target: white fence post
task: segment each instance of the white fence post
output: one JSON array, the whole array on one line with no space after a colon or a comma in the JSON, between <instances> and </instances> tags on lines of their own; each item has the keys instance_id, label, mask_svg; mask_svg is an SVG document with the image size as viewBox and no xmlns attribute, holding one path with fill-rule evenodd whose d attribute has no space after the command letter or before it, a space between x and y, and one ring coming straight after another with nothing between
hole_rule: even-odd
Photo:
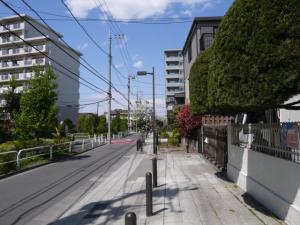
<instances>
[{"instance_id":1,"label":"white fence post","mask_svg":"<svg viewBox=\"0 0 300 225\"><path fill-rule=\"evenodd\" d=\"M17 156L17 169L21 168L20 167L20 157L21 151L18 151Z\"/></svg>"},{"instance_id":2,"label":"white fence post","mask_svg":"<svg viewBox=\"0 0 300 225\"><path fill-rule=\"evenodd\" d=\"M91 139L92 144L92 148L94 148L94 139Z\"/></svg>"},{"instance_id":3,"label":"white fence post","mask_svg":"<svg viewBox=\"0 0 300 225\"><path fill-rule=\"evenodd\" d=\"M84 144L85 140L83 138L82 143L82 151L84 151Z\"/></svg>"},{"instance_id":4,"label":"white fence post","mask_svg":"<svg viewBox=\"0 0 300 225\"><path fill-rule=\"evenodd\" d=\"M69 145L69 151L71 154L72 150L72 142L70 142Z\"/></svg>"},{"instance_id":5,"label":"white fence post","mask_svg":"<svg viewBox=\"0 0 300 225\"><path fill-rule=\"evenodd\" d=\"M49 148L50 154L50 161L52 161L53 157L53 146L50 146L50 150Z\"/></svg>"}]
</instances>

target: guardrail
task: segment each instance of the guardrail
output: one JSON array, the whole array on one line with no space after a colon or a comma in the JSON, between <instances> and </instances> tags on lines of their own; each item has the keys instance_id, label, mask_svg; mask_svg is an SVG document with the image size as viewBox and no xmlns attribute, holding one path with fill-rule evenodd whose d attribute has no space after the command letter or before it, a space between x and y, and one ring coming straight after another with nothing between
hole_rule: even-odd
<instances>
[{"instance_id":1,"label":"guardrail","mask_svg":"<svg viewBox=\"0 0 300 225\"><path fill-rule=\"evenodd\" d=\"M6 165L10 165L12 167L17 167L14 169L19 170L22 166L22 161L27 160L34 158L43 158L47 160L52 161L54 157L54 154L60 151L67 153L80 153L100 146L107 143L107 138L103 135L99 136L94 136L94 138L88 139L79 140L75 141L52 145L40 146L31 148L23 149L18 151L0 152L0 168Z\"/></svg>"}]
</instances>

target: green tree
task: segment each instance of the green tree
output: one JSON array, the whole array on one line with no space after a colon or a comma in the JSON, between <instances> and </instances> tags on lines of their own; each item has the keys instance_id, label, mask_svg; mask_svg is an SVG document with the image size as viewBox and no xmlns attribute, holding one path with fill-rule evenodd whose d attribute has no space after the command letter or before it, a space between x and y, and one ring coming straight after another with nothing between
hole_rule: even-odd
<instances>
[{"instance_id":1,"label":"green tree","mask_svg":"<svg viewBox=\"0 0 300 225\"><path fill-rule=\"evenodd\" d=\"M56 118L58 110L56 106L57 95L56 92L57 85L56 81L56 77L50 68L46 68L46 70L39 68L35 68L35 77L29 81L29 88L22 93L20 103L20 113L16 115L16 134L18 138L23 139L37 138L49 136L54 131L57 124L57 120Z\"/></svg>"},{"instance_id":2,"label":"green tree","mask_svg":"<svg viewBox=\"0 0 300 225\"><path fill-rule=\"evenodd\" d=\"M77 126L78 132L85 133L94 134L95 131L96 117L97 116L86 114L82 115L80 115L77 122Z\"/></svg>"},{"instance_id":3,"label":"green tree","mask_svg":"<svg viewBox=\"0 0 300 225\"><path fill-rule=\"evenodd\" d=\"M190 97L191 105L190 109L192 114L195 115L203 114L209 111L208 98L208 86L207 88L209 73L208 75L210 59L212 48L209 48L201 55L197 58L191 69L189 77Z\"/></svg>"},{"instance_id":4,"label":"green tree","mask_svg":"<svg viewBox=\"0 0 300 225\"><path fill-rule=\"evenodd\" d=\"M281 105L287 100L293 96L300 93L300 0L236 0L223 19L215 39L209 72L209 76L208 85L209 89L208 100L209 104L215 111L230 112L253 111L265 110L272 108L289 108L299 109L300 107L296 107L292 105Z\"/></svg>"},{"instance_id":5,"label":"green tree","mask_svg":"<svg viewBox=\"0 0 300 225\"><path fill-rule=\"evenodd\" d=\"M119 132L124 132L128 131L128 120L126 119L121 119L120 122L120 127Z\"/></svg>"},{"instance_id":6,"label":"green tree","mask_svg":"<svg viewBox=\"0 0 300 225\"><path fill-rule=\"evenodd\" d=\"M9 87L8 92L3 95L5 96L3 96L6 101L6 105L4 108L5 111L9 113L12 120L16 119L15 118L15 115L19 113L20 111L20 99L21 95L15 91L17 90L18 84L14 77L9 81Z\"/></svg>"},{"instance_id":7,"label":"green tree","mask_svg":"<svg viewBox=\"0 0 300 225\"><path fill-rule=\"evenodd\" d=\"M103 134L107 132L107 128L106 117L104 116L100 116L99 118L98 116L97 129L97 133L99 134Z\"/></svg>"}]
</instances>

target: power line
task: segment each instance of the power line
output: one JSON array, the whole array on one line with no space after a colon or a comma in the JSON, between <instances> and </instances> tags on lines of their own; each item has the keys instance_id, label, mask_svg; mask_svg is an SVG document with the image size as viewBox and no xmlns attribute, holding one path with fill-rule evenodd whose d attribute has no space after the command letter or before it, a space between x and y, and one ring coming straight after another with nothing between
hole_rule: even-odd
<instances>
[{"instance_id":1,"label":"power line","mask_svg":"<svg viewBox=\"0 0 300 225\"><path fill-rule=\"evenodd\" d=\"M81 63L78 59L73 56L68 52L60 46L59 45L56 41L54 41L51 39L46 35L42 32L33 24L26 18L21 16L17 11L4 1L2 0L0 0L3 4L17 15L28 23L37 31L42 35L49 41L55 45L57 47L64 52L73 59L89 71L94 75L105 82L107 82L104 76L102 75L100 76L94 72L89 68L85 65Z\"/></svg>"},{"instance_id":2,"label":"power line","mask_svg":"<svg viewBox=\"0 0 300 225\"><path fill-rule=\"evenodd\" d=\"M106 22L125 23L132 23L153 24L160 24L160 22L173 23L183 23L192 22L194 19L194 17L179 17L175 18L171 17L149 17L145 19L131 18L132 19L126 18L109 19L95 18L80 18L77 20L82 21L99 21ZM50 20L55 21L55 20L60 21L70 21L74 20L70 16L53 13L48 12L40 10L37 10L37 12L41 13L41 14L53 16L62 18L63 19L49 18L44 19L46 20ZM29 11L29 10L23 7L15 5L11 3L7 3L10 5L16 8L23 9L21 10ZM154 21L159 21L157 22L152 22Z\"/></svg>"}]
</instances>

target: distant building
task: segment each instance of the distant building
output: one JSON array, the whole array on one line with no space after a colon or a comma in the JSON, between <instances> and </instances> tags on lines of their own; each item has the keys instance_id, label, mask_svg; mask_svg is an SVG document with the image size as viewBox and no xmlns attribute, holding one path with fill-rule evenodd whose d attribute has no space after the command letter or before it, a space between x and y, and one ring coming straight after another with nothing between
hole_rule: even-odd
<instances>
[{"instance_id":1,"label":"distant building","mask_svg":"<svg viewBox=\"0 0 300 225\"><path fill-rule=\"evenodd\" d=\"M37 65L44 67L49 66L57 77L58 87L57 91L58 97L57 104L59 109L58 120L63 121L66 117L76 122L78 115L78 108L73 108L69 105L79 105L79 78L70 72L71 71L79 76L79 58L81 53L67 46L60 41L62 35L44 25L28 16L23 13L22 18L15 16L1 18L0 21L5 26L0 26L0 107L4 107L6 103L1 95L7 91L9 87L9 82L13 76L19 85L16 91L21 92L28 87L28 80L34 77L33 67ZM44 56L41 52L46 53L49 57L54 59L69 70L66 70L53 61ZM11 30L27 42L34 46L36 49L26 43L15 35L11 34ZM40 31L53 41L52 42L38 32L30 23L31 23ZM62 49L69 53L73 58L66 54ZM30 21L29 23L23 19Z\"/></svg>"},{"instance_id":2,"label":"distant building","mask_svg":"<svg viewBox=\"0 0 300 225\"><path fill-rule=\"evenodd\" d=\"M183 57L184 72L185 86L185 104L190 104L189 78L190 71L193 64L197 58L201 54L212 45L220 23L223 17L196 17L193 22L192 26L190 30L182 51ZM233 120L234 118L230 116L214 115L206 115L202 117L202 124L226 124Z\"/></svg>"},{"instance_id":3,"label":"distant building","mask_svg":"<svg viewBox=\"0 0 300 225\"><path fill-rule=\"evenodd\" d=\"M218 29L220 23L223 17L196 17L194 20L183 48L183 53L182 51L183 56L184 66L185 88L185 103L188 104L190 103L189 80L189 76L190 70L197 57L201 54L208 48L212 45L215 35Z\"/></svg>"},{"instance_id":4,"label":"distant building","mask_svg":"<svg viewBox=\"0 0 300 225\"><path fill-rule=\"evenodd\" d=\"M174 108L174 106L184 105L184 84L183 63L182 50L165 50L164 53L164 65L165 71L164 69L165 77L165 94L167 113L167 118L169 118L170 113Z\"/></svg>"}]
</instances>

